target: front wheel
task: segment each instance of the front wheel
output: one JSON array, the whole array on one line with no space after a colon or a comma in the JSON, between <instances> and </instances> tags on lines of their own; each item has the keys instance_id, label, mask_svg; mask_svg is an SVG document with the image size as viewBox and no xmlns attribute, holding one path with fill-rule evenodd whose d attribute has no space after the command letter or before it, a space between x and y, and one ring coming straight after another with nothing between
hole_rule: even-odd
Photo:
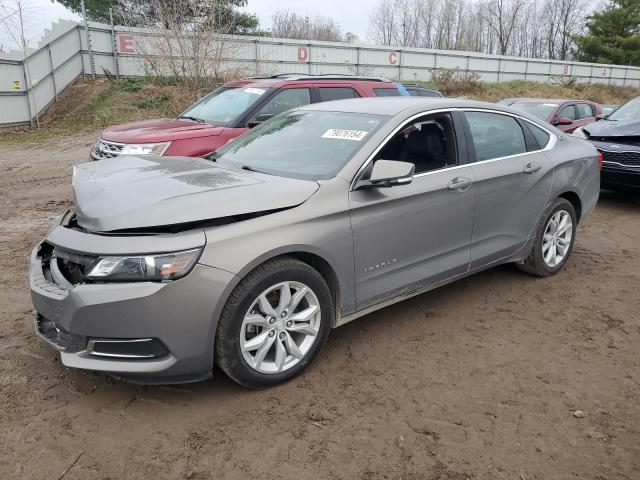
<instances>
[{"instance_id":1,"label":"front wheel","mask_svg":"<svg viewBox=\"0 0 640 480\"><path fill-rule=\"evenodd\" d=\"M216 333L215 352L216 363L227 375L240 384L252 388L265 388L285 381L295 376L312 361L327 337L333 318L333 307L329 288L320 274L310 266L293 258L284 257L269 262L255 269L235 288L223 310Z\"/></svg>"},{"instance_id":2,"label":"front wheel","mask_svg":"<svg viewBox=\"0 0 640 480\"><path fill-rule=\"evenodd\" d=\"M568 259L574 245L577 221L574 206L567 200L559 197L546 211L537 227L534 245L529 255L522 264L518 264L519 268L528 273L539 276L548 276L556 274L564 265Z\"/></svg>"}]
</instances>

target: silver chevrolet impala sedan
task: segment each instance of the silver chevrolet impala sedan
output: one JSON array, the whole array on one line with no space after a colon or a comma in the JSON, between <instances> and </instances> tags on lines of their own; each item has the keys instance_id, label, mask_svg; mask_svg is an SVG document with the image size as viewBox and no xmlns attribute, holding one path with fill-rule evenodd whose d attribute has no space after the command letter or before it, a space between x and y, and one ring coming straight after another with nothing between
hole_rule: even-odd
<instances>
[{"instance_id":1,"label":"silver chevrolet impala sedan","mask_svg":"<svg viewBox=\"0 0 640 480\"><path fill-rule=\"evenodd\" d=\"M464 100L413 97L345 100L312 105L286 112L253 129L205 159L132 156L77 165L73 179L75 204L34 250L31 258L30 283L38 335L58 349L64 366L107 372L121 378L140 383L177 383L209 378L215 363L234 380L247 387L264 388L291 378L307 367L320 350L331 329L393 303L500 264L512 262L527 273L544 277L557 273L569 259L578 225L593 209L599 196L599 153L584 140L568 136L545 123L506 107Z\"/></svg>"}]
</instances>

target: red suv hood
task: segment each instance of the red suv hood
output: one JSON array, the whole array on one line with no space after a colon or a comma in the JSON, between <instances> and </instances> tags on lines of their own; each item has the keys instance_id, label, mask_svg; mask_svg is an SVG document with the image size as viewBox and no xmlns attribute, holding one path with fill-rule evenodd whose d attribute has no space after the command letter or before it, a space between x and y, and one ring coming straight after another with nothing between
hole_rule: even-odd
<instances>
[{"instance_id":1,"label":"red suv hood","mask_svg":"<svg viewBox=\"0 0 640 480\"><path fill-rule=\"evenodd\" d=\"M135 143L151 143L220 135L225 128L183 119L154 119L134 122L118 125L107 128L101 133L100 137L105 140L120 143L130 144Z\"/></svg>"}]
</instances>

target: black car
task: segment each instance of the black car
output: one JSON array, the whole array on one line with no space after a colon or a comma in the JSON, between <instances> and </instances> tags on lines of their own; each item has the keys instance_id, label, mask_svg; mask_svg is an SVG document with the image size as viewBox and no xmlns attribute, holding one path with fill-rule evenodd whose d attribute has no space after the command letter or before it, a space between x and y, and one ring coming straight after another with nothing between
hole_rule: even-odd
<instances>
[{"instance_id":1,"label":"black car","mask_svg":"<svg viewBox=\"0 0 640 480\"><path fill-rule=\"evenodd\" d=\"M601 176L601 187L620 190L633 190L640 191L640 97L636 97L619 108L601 120L575 130L573 135L588 139L602 153L603 161Z\"/></svg>"},{"instance_id":2,"label":"black car","mask_svg":"<svg viewBox=\"0 0 640 480\"><path fill-rule=\"evenodd\" d=\"M430 97L443 97L443 94L439 91L435 89L414 84L404 84L404 86L407 91L411 96Z\"/></svg>"}]
</instances>

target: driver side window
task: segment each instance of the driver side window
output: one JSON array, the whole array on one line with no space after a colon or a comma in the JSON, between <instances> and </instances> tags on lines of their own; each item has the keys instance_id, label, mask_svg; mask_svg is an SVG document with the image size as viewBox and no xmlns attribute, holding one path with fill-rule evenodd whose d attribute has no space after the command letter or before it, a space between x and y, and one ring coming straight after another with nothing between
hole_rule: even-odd
<instances>
[{"instance_id":1,"label":"driver side window","mask_svg":"<svg viewBox=\"0 0 640 480\"><path fill-rule=\"evenodd\" d=\"M398 133L393 136L374 158L374 162L380 159L402 161L415 164L415 174L423 173L440 169L457 164L456 145L452 117L447 113L442 113L424 116L405 125Z\"/></svg>"},{"instance_id":2,"label":"driver side window","mask_svg":"<svg viewBox=\"0 0 640 480\"><path fill-rule=\"evenodd\" d=\"M291 109L311 103L309 88L291 88L282 90L266 102L254 116L257 119L266 119L274 116Z\"/></svg>"},{"instance_id":3,"label":"driver side window","mask_svg":"<svg viewBox=\"0 0 640 480\"><path fill-rule=\"evenodd\" d=\"M558 120L563 117L566 117L572 120L576 120L577 116L576 114L574 105L569 105L564 107L560 110L556 116L556 120Z\"/></svg>"}]
</instances>

